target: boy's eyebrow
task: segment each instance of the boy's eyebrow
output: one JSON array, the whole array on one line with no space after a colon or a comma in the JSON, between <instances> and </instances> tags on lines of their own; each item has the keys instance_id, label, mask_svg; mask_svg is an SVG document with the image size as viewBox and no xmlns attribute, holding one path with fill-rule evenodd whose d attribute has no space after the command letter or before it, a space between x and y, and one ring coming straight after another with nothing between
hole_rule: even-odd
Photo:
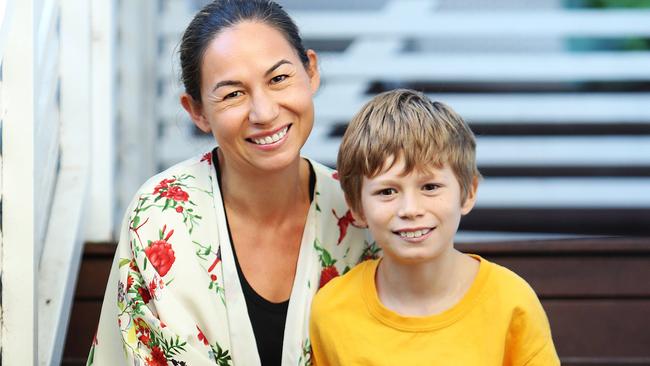
<instances>
[{"instance_id":1,"label":"boy's eyebrow","mask_svg":"<svg viewBox=\"0 0 650 366\"><path fill-rule=\"evenodd\" d=\"M244 84L240 81L234 80L224 80L215 84L215 85L212 89L212 93L216 90L221 87L228 86L241 86ZM288 64L293 65L293 63L285 59L282 59L269 68L264 74L265 77L272 73L274 71L279 67L284 64Z\"/></svg>"}]
</instances>

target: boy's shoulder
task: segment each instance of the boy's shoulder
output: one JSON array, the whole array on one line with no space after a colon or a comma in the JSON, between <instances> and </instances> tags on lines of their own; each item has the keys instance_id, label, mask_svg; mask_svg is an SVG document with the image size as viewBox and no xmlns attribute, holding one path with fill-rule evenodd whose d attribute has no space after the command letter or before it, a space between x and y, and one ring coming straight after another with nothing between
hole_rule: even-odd
<instances>
[{"instance_id":1,"label":"boy's shoulder","mask_svg":"<svg viewBox=\"0 0 650 366\"><path fill-rule=\"evenodd\" d=\"M354 267L348 272L331 280L316 293L312 305L312 311L318 312L323 311L327 312L331 309L337 310L353 306L358 302L363 301L361 295L365 285L364 280L369 271L376 267L377 260L366 260Z\"/></svg>"},{"instance_id":2,"label":"boy's shoulder","mask_svg":"<svg viewBox=\"0 0 650 366\"><path fill-rule=\"evenodd\" d=\"M523 305L527 304L531 305L539 303L538 297L533 289L527 281L519 275L510 269L499 264L481 258L482 264L489 267L489 274L486 286L486 292L493 296L498 296L507 300L515 306Z\"/></svg>"}]
</instances>

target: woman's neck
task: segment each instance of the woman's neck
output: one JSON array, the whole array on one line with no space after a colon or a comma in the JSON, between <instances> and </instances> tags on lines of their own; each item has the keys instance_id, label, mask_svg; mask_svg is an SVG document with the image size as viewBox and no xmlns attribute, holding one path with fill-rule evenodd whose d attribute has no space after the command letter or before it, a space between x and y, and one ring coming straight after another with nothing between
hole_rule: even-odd
<instances>
[{"instance_id":1,"label":"woman's neck","mask_svg":"<svg viewBox=\"0 0 650 366\"><path fill-rule=\"evenodd\" d=\"M218 151L219 163L221 174L221 187L224 201L229 210L248 217L255 222L267 222L278 221L292 214L297 206L303 206L309 203L309 168L308 163L299 157L290 165L281 170L269 172L252 169L239 169L235 167L230 167L220 151Z\"/></svg>"},{"instance_id":2,"label":"woman's neck","mask_svg":"<svg viewBox=\"0 0 650 366\"><path fill-rule=\"evenodd\" d=\"M403 263L386 256L382 260L377 271L375 282L379 298L384 306L402 315L409 316L427 316L440 313L454 306L460 300L470 287L478 271L478 261L451 248L433 260L420 263Z\"/></svg>"}]
</instances>

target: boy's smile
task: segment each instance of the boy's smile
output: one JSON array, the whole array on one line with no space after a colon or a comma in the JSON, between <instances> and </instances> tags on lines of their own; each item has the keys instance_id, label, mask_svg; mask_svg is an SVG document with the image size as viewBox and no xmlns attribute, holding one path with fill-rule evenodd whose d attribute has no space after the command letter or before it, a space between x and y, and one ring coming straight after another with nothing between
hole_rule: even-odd
<instances>
[{"instance_id":1,"label":"boy's smile","mask_svg":"<svg viewBox=\"0 0 650 366\"><path fill-rule=\"evenodd\" d=\"M402 262L416 262L432 260L453 247L453 239L458 227L461 216L468 213L474 205L476 194L475 186L465 202L461 202L461 191L459 183L449 165L445 164L439 168L431 166L424 170L416 169L404 175L404 161L399 157L392 167L386 169L394 159L389 159L383 170L372 178L364 177L361 192L361 204L362 212L356 214L357 220L366 223L378 245L382 247L386 259Z\"/></svg>"}]
</instances>

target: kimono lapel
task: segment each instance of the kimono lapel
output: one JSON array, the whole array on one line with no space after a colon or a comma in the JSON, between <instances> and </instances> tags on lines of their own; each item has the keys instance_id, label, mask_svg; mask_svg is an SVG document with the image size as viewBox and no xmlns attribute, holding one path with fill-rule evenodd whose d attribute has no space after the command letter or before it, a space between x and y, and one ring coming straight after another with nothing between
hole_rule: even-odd
<instances>
[{"instance_id":1,"label":"kimono lapel","mask_svg":"<svg viewBox=\"0 0 650 366\"><path fill-rule=\"evenodd\" d=\"M231 355L234 365L248 365L255 366L261 364L251 323L248 314L246 303L238 274L230 241L223 202L215 174L213 181L214 205L217 221L218 240L222 257L222 266L226 307L228 320L228 327L231 344Z\"/></svg>"},{"instance_id":2,"label":"kimono lapel","mask_svg":"<svg viewBox=\"0 0 650 366\"><path fill-rule=\"evenodd\" d=\"M293 365L298 365L306 345L302 341L308 333L309 315L310 304L318 284L318 259L314 252L313 244L318 232L319 221L316 207L318 207L316 194L310 206L302 237L298 261L289 304L285 326L283 345L282 365L286 366ZM315 193L318 189L318 177L317 175Z\"/></svg>"}]
</instances>

